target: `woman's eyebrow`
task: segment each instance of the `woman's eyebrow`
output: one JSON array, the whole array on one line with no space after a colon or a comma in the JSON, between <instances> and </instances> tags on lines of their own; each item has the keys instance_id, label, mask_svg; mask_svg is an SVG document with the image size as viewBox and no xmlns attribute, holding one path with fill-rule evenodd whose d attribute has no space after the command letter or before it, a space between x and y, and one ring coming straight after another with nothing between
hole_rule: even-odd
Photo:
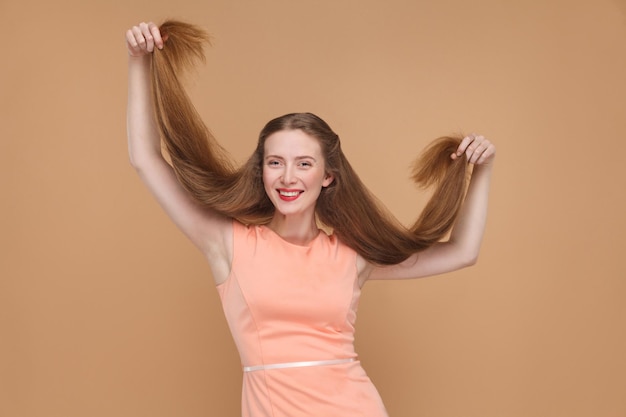
<instances>
[{"instance_id":1,"label":"woman's eyebrow","mask_svg":"<svg viewBox=\"0 0 626 417\"><path fill-rule=\"evenodd\" d=\"M304 155L306 156L299 156L294 159L298 160L305 159L310 159L314 161L315 162L317 162L315 158L312 156Z\"/></svg>"},{"instance_id":2,"label":"woman's eyebrow","mask_svg":"<svg viewBox=\"0 0 626 417\"><path fill-rule=\"evenodd\" d=\"M314 160L312 161L317 162L316 158L312 157L314 156L302 155L304 156L299 156L295 157L296 160L309 159ZM284 160L285 158L279 155L268 155L263 158L265 159L269 159L271 158L280 159Z\"/></svg>"}]
</instances>

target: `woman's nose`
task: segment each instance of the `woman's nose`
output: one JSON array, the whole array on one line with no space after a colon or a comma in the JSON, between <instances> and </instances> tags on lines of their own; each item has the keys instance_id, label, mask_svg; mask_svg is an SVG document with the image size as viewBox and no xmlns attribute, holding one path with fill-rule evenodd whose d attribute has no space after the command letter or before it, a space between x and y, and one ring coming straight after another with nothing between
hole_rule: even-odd
<instances>
[{"instance_id":1,"label":"woman's nose","mask_svg":"<svg viewBox=\"0 0 626 417\"><path fill-rule=\"evenodd\" d=\"M283 172L282 179L283 183L288 184L294 183L296 179L296 177L291 167L287 166L284 170Z\"/></svg>"}]
</instances>

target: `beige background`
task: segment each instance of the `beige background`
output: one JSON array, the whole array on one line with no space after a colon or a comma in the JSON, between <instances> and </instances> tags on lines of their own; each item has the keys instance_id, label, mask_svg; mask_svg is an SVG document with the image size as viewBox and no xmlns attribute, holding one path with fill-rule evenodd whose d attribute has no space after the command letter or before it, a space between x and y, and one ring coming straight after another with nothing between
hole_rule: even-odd
<instances>
[{"instance_id":1,"label":"beige background","mask_svg":"<svg viewBox=\"0 0 626 417\"><path fill-rule=\"evenodd\" d=\"M240 366L204 259L165 217L128 164L125 141L126 57L123 34L128 26L145 19L181 18L206 27L216 39L206 64L192 77L190 87L197 107L222 143L241 161L252 151L258 130L270 118L290 111L313 111L327 120L341 136L348 156L369 186L405 224L413 220L426 197L408 182L408 165L431 138L451 132L481 132L497 142L498 153L488 228L479 265L446 276L406 282L377 282L366 285L358 320L357 347L366 369L379 389L392 417L626 416L626 268L624 264L626 198L626 3L622 0L444 1L229 1L33 1L1 0L0 153L0 417L237 416L239 412Z\"/></svg>"}]
</instances>

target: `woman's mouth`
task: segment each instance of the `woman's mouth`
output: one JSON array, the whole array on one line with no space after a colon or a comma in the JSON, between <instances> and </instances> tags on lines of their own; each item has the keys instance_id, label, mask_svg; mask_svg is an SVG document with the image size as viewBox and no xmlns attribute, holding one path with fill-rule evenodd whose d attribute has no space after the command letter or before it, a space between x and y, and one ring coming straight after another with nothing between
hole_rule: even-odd
<instances>
[{"instance_id":1,"label":"woman's mouth","mask_svg":"<svg viewBox=\"0 0 626 417\"><path fill-rule=\"evenodd\" d=\"M298 198L299 196L303 191L299 190L292 190L278 189L279 196L282 200L287 201L292 201Z\"/></svg>"}]
</instances>

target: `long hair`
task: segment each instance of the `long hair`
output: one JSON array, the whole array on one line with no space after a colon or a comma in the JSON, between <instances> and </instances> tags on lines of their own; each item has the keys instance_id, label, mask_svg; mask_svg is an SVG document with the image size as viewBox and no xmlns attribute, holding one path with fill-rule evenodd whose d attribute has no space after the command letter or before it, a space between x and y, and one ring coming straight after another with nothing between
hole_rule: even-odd
<instances>
[{"instance_id":1,"label":"long hair","mask_svg":"<svg viewBox=\"0 0 626 417\"><path fill-rule=\"evenodd\" d=\"M367 189L349 163L342 151L339 136L320 118L310 113L292 113L273 119L261 130L256 148L251 157L239 168L234 167L223 148L217 142L196 111L178 76L204 58L203 47L210 39L204 30L183 22L167 21L160 26L161 33L167 40L163 49L154 51L152 63L152 85L155 114L165 147L177 176L182 185L198 202L224 215L249 224L266 224L273 216L274 208L263 187L262 166L265 141L271 134L284 130L301 130L319 141L324 158L326 172L334 176L334 181L322 190L317 202L316 213L320 222L332 229L338 238L370 262L382 265L396 264L406 259L412 254L427 248L444 237L453 225L462 203L466 187L468 165L465 157L450 159L460 143L460 137L443 137L436 140L426 149L415 165L412 178L418 184L424 187L434 186L434 192L414 225L408 228L400 224Z\"/></svg>"}]
</instances>

